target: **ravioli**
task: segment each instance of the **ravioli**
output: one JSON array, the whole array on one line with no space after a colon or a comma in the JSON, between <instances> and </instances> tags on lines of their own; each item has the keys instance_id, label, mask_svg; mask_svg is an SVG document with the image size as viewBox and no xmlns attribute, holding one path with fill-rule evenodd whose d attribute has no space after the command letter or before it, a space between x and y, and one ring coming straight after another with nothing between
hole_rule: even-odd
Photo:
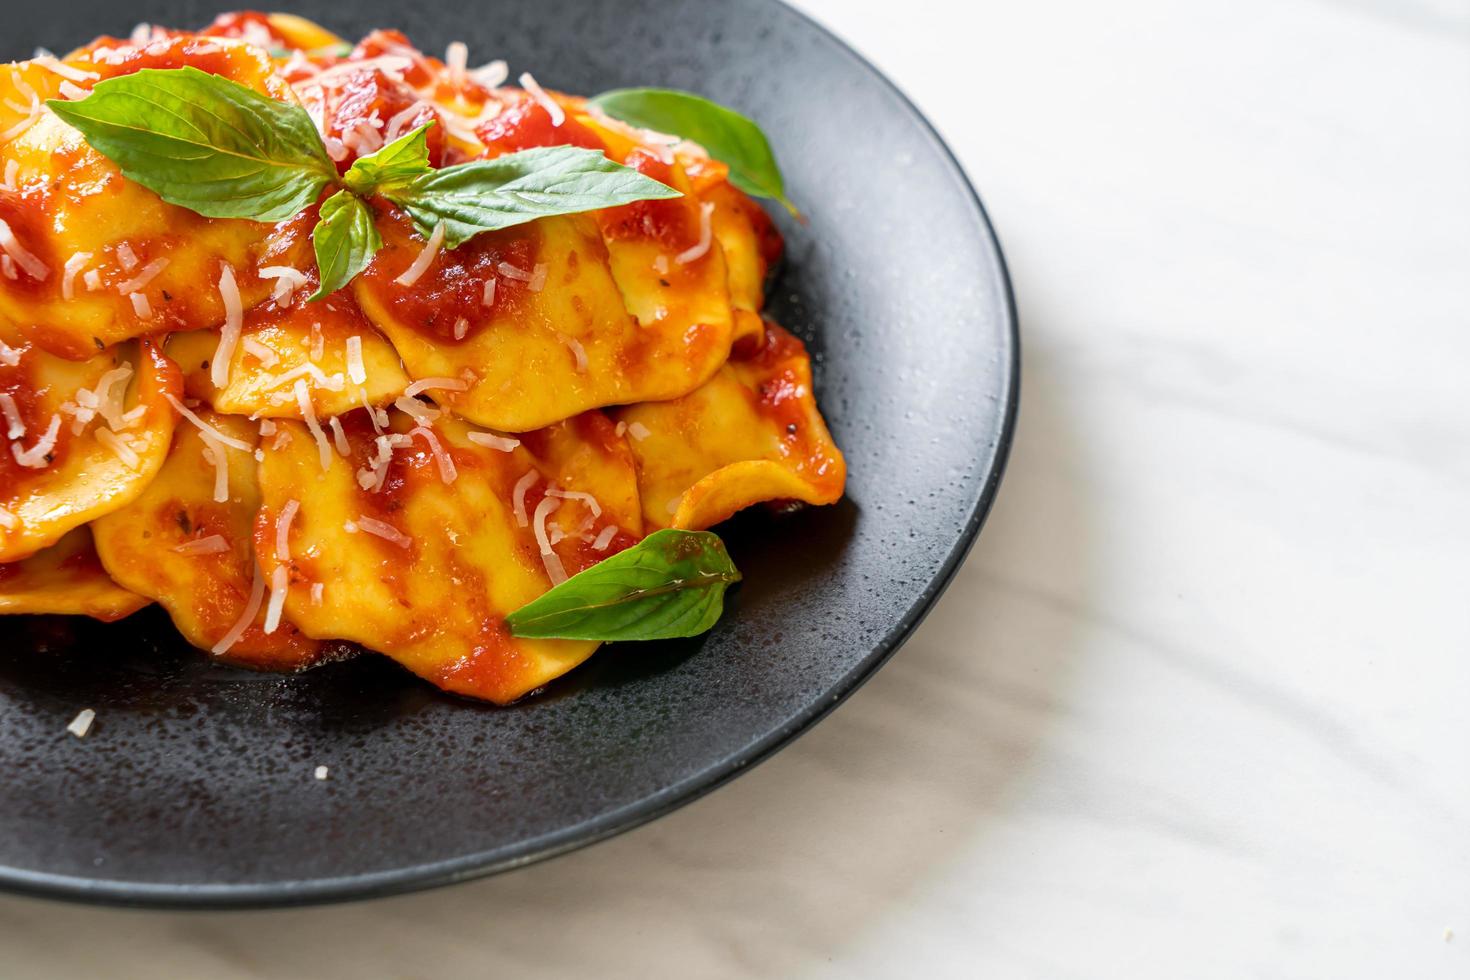
<instances>
[{"instance_id":1,"label":"ravioli","mask_svg":"<svg viewBox=\"0 0 1470 980\"><path fill-rule=\"evenodd\" d=\"M362 315L348 290L340 292L320 302L308 303L307 298L317 287L309 279L283 307L268 300L246 314L239 342L235 345L225 386L217 389L211 379L211 367L220 338L217 331L196 331L172 335L164 349L182 367L186 392L221 412L261 418L304 418L295 389L297 379L302 380L314 414L322 420L367 405L382 407L400 397L410 382L395 350ZM349 354L355 337L362 373L353 377L358 365Z\"/></svg>"},{"instance_id":2,"label":"ravioli","mask_svg":"<svg viewBox=\"0 0 1470 980\"><path fill-rule=\"evenodd\" d=\"M14 238L0 264L0 315L15 323L30 341L61 356L82 360L119 341L152 332L213 327L224 321L225 305L218 285L227 265L247 308L269 295L271 286L254 274L255 263L273 227L252 221L211 219L163 202L156 194L122 177L116 166L90 148L81 135L39 104L43 99L60 97L62 83L76 84L32 62L0 66L0 130L16 134L0 142L0 169L9 175L0 191L0 217ZM88 83L141 69L191 66L220 74L279 98L292 98L262 50L227 38L175 38L159 40L116 62L102 59L106 39L79 53L64 68ZM16 106L37 106L33 113L16 111Z\"/></svg>"},{"instance_id":3,"label":"ravioli","mask_svg":"<svg viewBox=\"0 0 1470 980\"><path fill-rule=\"evenodd\" d=\"M433 423L432 440L405 415L394 411L389 433L414 435L390 459L381 490L365 489L358 476L370 470L379 446L365 411L343 418L350 450L345 458L333 454L324 472L312 438L300 423L284 422L287 441L267 444L260 472L265 507L262 527L269 527L294 500L299 508L289 528L289 562L281 563L268 536L261 537L259 557L268 577L278 566L289 568L288 616L310 636L354 641L381 652L445 690L502 703L511 702L583 662L598 646L591 642L511 638L503 617L552 586L548 565L559 564L568 576L631 544L642 533L638 513L627 505L637 497L631 455L606 419L597 414L563 423L507 451L472 441L478 430L448 416ZM449 483L435 443L453 466ZM539 543L543 534L551 553L544 557Z\"/></svg>"},{"instance_id":4,"label":"ravioli","mask_svg":"<svg viewBox=\"0 0 1470 980\"><path fill-rule=\"evenodd\" d=\"M202 410L196 414L217 432L251 449L245 450L207 442L203 431L191 424L180 425L162 470L141 497L128 506L92 523L98 555L110 575L125 588L160 602L179 630L196 647L210 650L222 642L247 611L258 576L254 540L260 497L254 454L258 429L245 419ZM286 618L271 634L263 631L268 607L261 597L256 615L222 657L240 666L284 670L306 667L322 657L321 644L307 638ZM223 456L226 477L220 484L217 454Z\"/></svg>"},{"instance_id":5,"label":"ravioli","mask_svg":"<svg viewBox=\"0 0 1470 980\"><path fill-rule=\"evenodd\" d=\"M464 392L435 392L434 397L457 414L491 428L517 432L535 429L592 408L681 397L708 379L728 356L735 326L724 253L712 230L713 204L706 211L680 167L663 162L609 130L604 136L578 122L579 142L605 148L610 156L686 193L684 198L639 202L586 215L549 218L477 237L455 249L440 249L424 272L406 286L402 282L428 245L401 214L384 208L378 222L386 245L353 287L364 311L395 345L411 377L463 377L469 384ZM559 134L522 102L515 102L480 131L490 157L536 145Z\"/></svg>"},{"instance_id":6,"label":"ravioli","mask_svg":"<svg viewBox=\"0 0 1470 980\"><path fill-rule=\"evenodd\" d=\"M748 506L766 501L793 500L813 504L831 504L841 498L846 474L845 462L816 406L812 391L810 360L803 344L786 330L768 322L763 340L731 359L711 381L681 400L632 406L613 413L627 428L638 464L640 493L645 519L651 527L709 528Z\"/></svg>"},{"instance_id":7,"label":"ravioli","mask_svg":"<svg viewBox=\"0 0 1470 980\"><path fill-rule=\"evenodd\" d=\"M150 341L135 342L83 361L68 361L25 343L13 329L0 323L0 427L8 443L0 453L0 562L14 561L57 542L63 535L90 520L124 506L142 494L163 463L174 427L174 413L165 397L181 393L176 367Z\"/></svg>"},{"instance_id":8,"label":"ravioli","mask_svg":"<svg viewBox=\"0 0 1470 980\"><path fill-rule=\"evenodd\" d=\"M149 604L150 600L120 587L108 576L97 558L90 531L84 526L67 533L55 544L19 561L0 565L0 614L48 614L81 615L108 622L124 618Z\"/></svg>"}]
</instances>

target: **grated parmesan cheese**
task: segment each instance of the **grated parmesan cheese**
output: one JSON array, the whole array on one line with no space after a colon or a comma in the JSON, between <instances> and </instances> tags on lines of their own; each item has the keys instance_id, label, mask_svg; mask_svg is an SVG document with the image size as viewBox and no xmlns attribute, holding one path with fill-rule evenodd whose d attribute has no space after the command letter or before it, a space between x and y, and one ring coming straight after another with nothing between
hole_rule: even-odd
<instances>
[{"instance_id":1,"label":"grated parmesan cheese","mask_svg":"<svg viewBox=\"0 0 1470 980\"><path fill-rule=\"evenodd\" d=\"M139 262L135 252L127 242L119 244L116 248L116 254L119 263L124 272L129 272L136 268Z\"/></svg>"},{"instance_id":2,"label":"grated parmesan cheese","mask_svg":"<svg viewBox=\"0 0 1470 980\"><path fill-rule=\"evenodd\" d=\"M362 351L362 340L360 335L354 335L347 338L345 343L346 349L347 371L348 377L354 384L361 385L365 384L367 377Z\"/></svg>"},{"instance_id":3,"label":"grated parmesan cheese","mask_svg":"<svg viewBox=\"0 0 1470 980\"><path fill-rule=\"evenodd\" d=\"M245 353L257 359L263 367L270 368L279 362L279 357L273 349L252 336L244 336L241 340L241 347Z\"/></svg>"},{"instance_id":4,"label":"grated parmesan cheese","mask_svg":"<svg viewBox=\"0 0 1470 980\"><path fill-rule=\"evenodd\" d=\"M326 375L316 364L306 363L281 375L269 377L267 387L271 389L279 388L305 378L310 378L314 387L336 392L344 390L345 383L341 374Z\"/></svg>"},{"instance_id":5,"label":"grated parmesan cheese","mask_svg":"<svg viewBox=\"0 0 1470 980\"><path fill-rule=\"evenodd\" d=\"M641 441L645 439L652 434L650 430L640 422L636 422L629 423L627 431L634 439Z\"/></svg>"},{"instance_id":6,"label":"grated parmesan cheese","mask_svg":"<svg viewBox=\"0 0 1470 980\"><path fill-rule=\"evenodd\" d=\"M448 71L450 81L457 85L462 83L465 78L468 56L468 48L466 44L460 41L453 41L447 47L445 57L445 64Z\"/></svg>"},{"instance_id":7,"label":"grated parmesan cheese","mask_svg":"<svg viewBox=\"0 0 1470 980\"><path fill-rule=\"evenodd\" d=\"M124 438L119 436L109 429L99 427L94 434L96 440L111 451L126 467L137 472L141 465L141 460L137 454Z\"/></svg>"},{"instance_id":8,"label":"grated parmesan cheese","mask_svg":"<svg viewBox=\"0 0 1470 980\"><path fill-rule=\"evenodd\" d=\"M297 404L310 431L317 443L321 466L324 471L329 469L332 450L319 423L304 380L298 379L293 387Z\"/></svg>"},{"instance_id":9,"label":"grated parmesan cheese","mask_svg":"<svg viewBox=\"0 0 1470 980\"><path fill-rule=\"evenodd\" d=\"M264 633L268 635L274 633L280 623L284 602L287 596L289 581L289 573L286 565L278 565L273 571L271 580L270 593L266 615L262 627Z\"/></svg>"},{"instance_id":10,"label":"grated parmesan cheese","mask_svg":"<svg viewBox=\"0 0 1470 980\"><path fill-rule=\"evenodd\" d=\"M229 501L228 482L228 463L221 445L206 435L202 437L205 444L202 450L202 456L206 462L215 468L215 480L213 492L213 501L220 503Z\"/></svg>"},{"instance_id":11,"label":"grated parmesan cheese","mask_svg":"<svg viewBox=\"0 0 1470 980\"><path fill-rule=\"evenodd\" d=\"M413 382L405 389L404 396L413 397L430 390L446 390L460 392L467 390L469 386L467 382L460 379L445 377L430 377Z\"/></svg>"},{"instance_id":12,"label":"grated parmesan cheese","mask_svg":"<svg viewBox=\"0 0 1470 980\"><path fill-rule=\"evenodd\" d=\"M606 550L619 529L614 525L610 525L602 530L593 541L591 545L592 549L600 552Z\"/></svg>"},{"instance_id":13,"label":"grated parmesan cheese","mask_svg":"<svg viewBox=\"0 0 1470 980\"><path fill-rule=\"evenodd\" d=\"M519 82L522 88L531 95L533 99L547 111L553 127L560 127L565 121L565 113L561 106L550 97L529 72L524 72L519 77Z\"/></svg>"},{"instance_id":14,"label":"grated parmesan cheese","mask_svg":"<svg viewBox=\"0 0 1470 980\"><path fill-rule=\"evenodd\" d=\"M442 482L446 484L452 484L457 478L457 471L451 456L447 453L432 430L428 426L418 425L407 434L411 437L417 435L422 437L428 445L435 459Z\"/></svg>"},{"instance_id":15,"label":"grated parmesan cheese","mask_svg":"<svg viewBox=\"0 0 1470 980\"><path fill-rule=\"evenodd\" d=\"M95 711L89 707L81 710L73 720L67 725L67 731L79 739L86 737L95 719Z\"/></svg>"},{"instance_id":16,"label":"grated parmesan cheese","mask_svg":"<svg viewBox=\"0 0 1470 980\"><path fill-rule=\"evenodd\" d=\"M404 134L408 129L407 124L416 117L427 103L420 99L388 119L384 135L388 141L396 139Z\"/></svg>"},{"instance_id":17,"label":"grated parmesan cheese","mask_svg":"<svg viewBox=\"0 0 1470 980\"><path fill-rule=\"evenodd\" d=\"M492 276L487 279L484 285L482 295L482 306L486 308L493 307L496 291L497 279Z\"/></svg>"},{"instance_id":18,"label":"grated parmesan cheese","mask_svg":"<svg viewBox=\"0 0 1470 980\"><path fill-rule=\"evenodd\" d=\"M128 428L146 412L146 406L139 405L131 411L138 413L129 417L123 410L127 384L134 372L130 364L125 364L104 373L93 390L77 392L77 399L102 416L113 431Z\"/></svg>"},{"instance_id":19,"label":"grated parmesan cheese","mask_svg":"<svg viewBox=\"0 0 1470 980\"><path fill-rule=\"evenodd\" d=\"M528 490L537 482L538 474L534 469L524 474L514 487L512 496L513 510L518 526L525 528L528 523L525 505L525 497Z\"/></svg>"},{"instance_id":20,"label":"grated parmesan cheese","mask_svg":"<svg viewBox=\"0 0 1470 980\"><path fill-rule=\"evenodd\" d=\"M28 108L25 116L12 126L0 133L0 143L7 143L28 131L39 119L42 113L42 109L39 99L34 99Z\"/></svg>"},{"instance_id":21,"label":"grated parmesan cheese","mask_svg":"<svg viewBox=\"0 0 1470 980\"><path fill-rule=\"evenodd\" d=\"M539 503L534 514L532 525L534 534L537 541L544 567L553 585L558 585L567 578L564 568L559 558L552 549L546 528L546 518L560 506L560 501L548 493Z\"/></svg>"},{"instance_id":22,"label":"grated parmesan cheese","mask_svg":"<svg viewBox=\"0 0 1470 980\"><path fill-rule=\"evenodd\" d=\"M226 263L222 268L218 286L226 313L225 321L221 329L220 340L211 364L211 381L217 388L223 388L228 384L231 360L243 326L243 306L232 268Z\"/></svg>"},{"instance_id":23,"label":"grated parmesan cheese","mask_svg":"<svg viewBox=\"0 0 1470 980\"><path fill-rule=\"evenodd\" d=\"M40 54L32 59L33 63L50 71L64 79L75 82L97 81L101 78L100 74L83 70L64 64L53 55L45 54Z\"/></svg>"},{"instance_id":24,"label":"grated parmesan cheese","mask_svg":"<svg viewBox=\"0 0 1470 980\"><path fill-rule=\"evenodd\" d=\"M26 349L24 345L18 348L12 347L0 340L0 364L7 366L14 366L18 365Z\"/></svg>"},{"instance_id":25,"label":"grated parmesan cheese","mask_svg":"<svg viewBox=\"0 0 1470 980\"><path fill-rule=\"evenodd\" d=\"M445 224L441 220L435 227L425 246L409 267L394 280L398 285L408 287L413 286L435 261L445 236Z\"/></svg>"},{"instance_id":26,"label":"grated parmesan cheese","mask_svg":"<svg viewBox=\"0 0 1470 980\"><path fill-rule=\"evenodd\" d=\"M500 261L497 266L497 270L507 278L528 283L532 281L535 275L534 270L529 272L506 261Z\"/></svg>"},{"instance_id":27,"label":"grated parmesan cheese","mask_svg":"<svg viewBox=\"0 0 1470 980\"><path fill-rule=\"evenodd\" d=\"M255 619L264 598L265 582L257 563L254 570L254 577L249 598L240 618L211 650L212 654L219 655L225 653L242 637L245 631Z\"/></svg>"},{"instance_id":28,"label":"grated parmesan cheese","mask_svg":"<svg viewBox=\"0 0 1470 980\"><path fill-rule=\"evenodd\" d=\"M170 393L164 393L164 397L181 416L194 425L203 433L205 437L226 446L250 453L253 447L241 440L228 436L207 423Z\"/></svg>"},{"instance_id":29,"label":"grated parmesan cheese","mask_svg":"<svg viewBox=\"0 0 1470 980\"><path fill-rule=\"evenodd\" d=\"M503 60L497 59L469 71L469 77L475 82L488 89L495 89L502 85L509 76L508 64Z\"/></svg>"},{"instance_id":30,"label":"grated parmesan cheese","mask_svg":"<svg viewBox=\"0 0 1470 980\"><path fill-rule=\"evenodd\" d=\"M31 277L39 281L44 281L49 275L49 269L43 262L21 244L14 234L8 223L0 218L0 248ZM0 142L4 142L5 136L0 133Z\"/></svg>"},{"instance_id":31,"label":"grated parmesan cheese","mask_svg":"<svg viewBox=\"0 0 1470 980\"><path fill-rule=\"evenodd\" d=\"M140 319L149 319L152 315L152 310L151 305L145 294L138 292L134 292L130 294L130 299L136 316Z\"/></svg>"},{"instance_id":32,"label":"grated parmesan cheese","mask_svg":"<svg viewBox=\"0 0 1470 980\"><path fill-rule=\"evenodd\" d=\"M420 425L425 425L439 418L442 413L440 410L410 396L401 396L394 401L394 406L412 418Z\"/></svg>"},{"instance_id":33,"label":"grated parmesan cheese","mask_svg":"<svg viewBox=\"0 0 1470 980\"><path fill-rule=\"evenodd\" d=\"M168 258L159 258L147 264L133 277L117 286L117 292L125 295L140 291L146 287L169 263Z\"/></svg>"},{"instance_id":34,"label":"grated parmesan cheese","mask_svg":"<svg viewBox=\"0 0 1470 980\"><path fill-rule=\"evenodd\" d=\"M347 440L341 423L338 417L334 416L328 419L328 425L332 432L333 442L339 455L346 457L350 455L350 446Z\"/></svg>"},{"instance_id":35,"label":"grated parmesan cheese","mask_svg":"<svg viewBox=\"0 0 1470 980\"><path fill-rule=\"evenodd\" d=\"M712 242L712 229L711 218L714 208L714 203L707 202L700 205L701 216L700 221L700 237L696 244L678 254L675 258L676 263L683 265L702 259L709 252Z\"/></svg>"},{"instance_id":36,"label":"grated parmesan cheese","mask_svg":"<svg viewBox=\"0 0 1470 980\"><path fill-rule=\"evenodd\" d=\"M7 530L13 530L20 524L19 520L14 513L0 505L0 528Z\"/></svg>"},{"instance_id":37,"label":"grated parmesan cheese","mask_svg":"<svg viewBox=\"0 0 1470 980\"><path fill-rule=\"evenodd\" d=\"M381 435L388 422L387 414L372 405L365 388L359 387L359 394L361 403L377 435Z\"/></svg>"},{"instance_id":38,"label":"grated parmesan cheese","mask_svg":"<svg viewBox=\"0 0 1470 980\"><path fill-rule=\"evenodd\" d=\"M519 440L501 436L486 432L469 432L466 437L472 442L482 446L504 452L511 452L521 444Z\"/></svg>"},{"instance_id":39,"label":"grated parmesan cheese","mask_svg":"<svg viewBox=\"0 0 1470 980\"><path fill-rule=\"evenodd\" d=\"M197 555L222 553L229 550L229 545L225 538L217 533L203 538L194 539L174 547L172 550L177 553L187 555Z\"/></svg>"},{"instance_id":40,"label":"grated parmesan cheese","mask_svg":"<svg viewBox=\"0 0 1470 980\"><path fill-rule=\"evenodd\" d=\"M565 499L573 499L583 501L591 512L594 518L601 516L602 510L597 500L589 493L578 491L570 491L553 488L547 490L547 496Z\"/></svg>"},{"instance_id":41,"label":"grated parmesan cheese","mask_svg":"<svg viewBox=\"0 0 1470 980\"><path fill-rule=\"evenodd\" d=\"M28 468L45 468L49 463L47 457L55 447L61 423L60 414L53 414L45 432L31 449L23 451L18 443L11 443L12 453L17 463Z\"/></svg>"},{"instance_id":42,"label":"grated parmesan cheese","mask_svg":"<svg viewBox=\"0 0 1470 980\"><path fill-rule=\"evenodd\" d=\"M318 606L322 605L324 594L324 583L320 582L315 582L311 587L310 593L312 604Z\"/></svg>"},{"instance_id":43,"label":"grated parmesan cheese","mask_svg":"<svg viewBox=\"0 0 1470 980\"><path fill-rule=\"evenodd\" d=\"M413 539L390 524L367 516L359 516L355 526L361 531L379 537L405 549L411 547Z\"/></svg>"},{"instance_id":44,"label":"grated parmesan cheese","mask_svg":"<svg viewBox=\"0 0 1470 980\"><path fill-rule=\"evenodd\" d=\"M289 534L291 525L300 507L299 500L292 498L284 504L276 522L276 555L277 561L283 564L290 561Z\"/></svg>"},{"instance_id":45,"label":"grated parmesan cheese","mask_svg":"<svg viewBox=\"0 0 1470 980\"><path fill-rule=\"evenodd\" d=\"M577 339L569 337L558 332L558 338L570 351L574 358L576 372L586 374L589 365L588 357L584 347Z\"/></svg>"},{"instance_id":46,"label":"grated parmesan cheese","mask_svg":"<svg viewBox=\"0 0 1470 980\"><path fill-rule=\"evenodd\" d=\"M8 425L6 436L10 441L25 437L26 427L19 411L18 406L13 396L7 392L0 392L0 409Z\"/></svg>"},{"instance_id":47,"label":"grated parmesan cheese","mask_svg":"<svg viewBox=\"0 0 1470 980\"><path fill-rule=\"evenodd\" d=\"M75 278L93 256L91 252L78 252L69 258L64 265L61 286L62 298L71 300L74 296L74 288Z\"/></svg>"},{"instance_id":48,"label":"grated parmesan cheese","mask_svg":"<svg viewBox=\"0 0 1470 980\"><path fill-rule=\"evenodd\" d=\"M288 266L270 266L259 269L257 275L263 279L275 279L272 295L272 300L279 306L284 306L290 302L295 292L308 284L308 277L299 270Z\"/></svg>"}]
</instances>

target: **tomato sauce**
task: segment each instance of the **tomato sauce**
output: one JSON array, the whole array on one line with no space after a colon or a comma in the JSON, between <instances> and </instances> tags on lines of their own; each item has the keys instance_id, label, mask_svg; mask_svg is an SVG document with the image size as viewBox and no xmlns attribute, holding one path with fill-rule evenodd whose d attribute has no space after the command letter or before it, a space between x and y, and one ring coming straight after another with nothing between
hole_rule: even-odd
<instances>
[{"instance_id":1,"label":"tomato sauce","mask_svg":"<svg viewBox=\"0 0 1470 980\"><path fill-rule=\"evenodd\" d=\"M0 277L0 287L10 292L32 296L42 296L59 291L59 282L63 272L63 260L56 255L55 240L47 231L50 211L49 194L45 184L31 183L19 192L0 187L0 219L6 222L20 245L37 258L46 268L46 279L37 279L18 262L13 263L16 278Z\"/></svg>"},{"instance_id":2,"label":"tomato sauce","mask_svg":"<svg viewBox=\"0 0 1470 980\"><path fill-rule=\"evenodd\" d=\"M326 117L327 135L340 141L359 124L366 123L368 128L387 137L387 124L402 113L411 110L410 115L394 127L393 138L404 135L425 124L434 123L425 135L430 162L435 167L443 166L446 139L443 125L438 113L430 104L421 100L413 90L395 81L377 68L362 68L350 72L332 92ZM352 139L344 142L350 148L347 157L338 163L339 171L345 172L357 155L351 149Z\"/></svg>"},{"instance_id":3,"label":"tomato sauce","mask_svg":"<svg viewBox=\"0 0 1470 980\"><path fill-rule=\"evenodd\" d=\"M283 101L295 101L290 88L275 72L267 52L257 48L236 45L224 46L206 37L192 35L161 38L138 47L114 38L102 37L80 52L77 60L86 63L86 68L105 79L133 74L143 69L173 69L188 67L227 78ZM105 60L94 59L92 55L99 47L112 49Z\"/></svg>"},{"instance_id":4,"label":"tomato sauce","mask_svg":"<svg viewBox=\"0 0 1470 980\"><path fill-rule=\"evenodd\" d=\"M845 465L840 457L826 452L831 440L824 432L813 431L816 424L808 355L800 340L776 324L767 321L764 339L758 343L753 340L731 358L749 362L763 377L756 391L756 410L771 422L779 434L782 454L796 461L798 471L814 484L831 489L840 488L845 478Z\"/></svg>"},{"instance_id":5,"label":"tomato sauce","mask_svg":"<svg viewBox=\"0 0 1470 980\"><path fill-rule=\"evenodd\" d=\"M532 660L509 631L502 616L494 616L485 611L480 617L480 627L471 650L468 654L450 663L435 666L430 672L428 679L447 690L459 693L503 702L524 687L523 679L535 668Z\"/></svg>"},{"instance_id":6,"label":"tomato sauce","mask_svg":"<svg viewBox=\"0 0 1470 980\"><path fill-rule=\"evenodd\" d=\"M700 238L700 219L698 209L688 197L640 201L596 212L604 235L613 241L646 240L659 242L669 254L677 254L697 244ZM637 148L627 155L624 165L669 186L677 186L673 165L665 163L646 150Z\"/></svg>"},{"instance_id":7,"label":"tomato sauce","mask_svg":"<svg viewBox=\"0 0 1470 980\"><path fill-rule=\"evenodd\" d=\"M348 59L353 61L380 57L387 55L404 57L411 63L403 72L404 79L413 87L423 87L435 80L429 61L411 44L406 36L397 30L375 30L364 38L352 51Z\"/></svg>"},{"instance_id":8,"label":"tomato sauce","mask_svg":"<svg viewBox=\"0 0 1470 980\"><path fill-rule=\"evenodd\" d=\"M219 14L209 26L199 33L208 36L219 36L246 40L251 43L268 43L274 46L286 46L288 43L285 37L273 27L265 14L255 11L240 11Z\"/></svg>"},{"instance_id":9,"label":"tomato sauce","mask_svg":"<svg viewBox=\"0 0 1470 980\"><path fill-rule=\"evenodd\" d=\"M425 246L421 237L409 237L410 225L405 215L385 205L378 209L386 244L362 276L363 284L389 309L397 322L446 345L460 343L454 336L456 323L462 318L470 325L465 339L474 336L476 325L525 315L529 307L529 284L498 271L502 261L530 274L540 255L541 233L534 223L483 233L454 249L442 248L432 264L412 286L404 287L395 281L413 262ZM484 306L485 283L493 277L497 281L491 307Z\"/></svg>"},{"instance_id":10,"label":"tomato sauce","mask_svg":"<svg viewBox=\"0 0 1470 980\"><path fill-rule=\"evenodd\" d=\"M605 145L594 132L568 115L560 126L553 124L550 112L538 101L528 95L506 92L500 97L509 101L500 113L476 129L476 136L486 148L485 157L492 158L530 148L569 145L586 149L605 150Z\"/></svg>"},{"instance_id":11,"label":"tomato sauce","mask_svg":"<svg viewBox=\"0 0 1470 980\"><path fill-rule=\"evenodd\" d=\"M70 428L70 418L62 415L55 445L45 458L47 462L44 468L26 467L17 461L13 446L25 450L35 446L48 429L52 416L43 400L49 394L38 377L37 354L28 351L15 366L0 365L0 391L14 399L18 413L27 431L16 441L4 440L4 449L0 451L0 504L11 504L29 497L38 485L43 485L49 478L52 470L66 459L73 438ZM7 426L4 417L0 415L0 432Z\"/></svg>"}]
</instances>

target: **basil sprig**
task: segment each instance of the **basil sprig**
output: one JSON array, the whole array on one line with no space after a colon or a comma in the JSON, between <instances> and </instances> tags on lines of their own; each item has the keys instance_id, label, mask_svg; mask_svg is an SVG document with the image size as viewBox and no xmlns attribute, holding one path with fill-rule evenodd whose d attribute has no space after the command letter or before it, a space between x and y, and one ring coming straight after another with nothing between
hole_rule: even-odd
<instances>
[{"instance_id":1,"label":"basil sprig","mask_svg":"<svg viewBox=\"0 0 1470 980\"><path fill-rule=\"evenodd\" d=\"M572 213L648 199L679 196L678 192L638 172L609 160L601 151L565 146L526 149L489 160L479 160L437 170L427 170L408 183L385 186L378 192L403 208L421 229L444 223L446 244L453 248L479 232L513 226L543 215Z\"/></svg>"},{"instance_id":2,"label":"basil sprig","mask_svg":"<svg viewBox=\"0 0 1470 980\"><path fill-rule=\"evenodd\" d=\"M668 529L653 533L635 545L579 573L509 615L505 620L513 636L607 641L660 639L693 636L708 631L721 616L725 590L741 578L718 536L711 532Z\"/></svg>"},{"instance_id":3,"label":"basil sprig","mask_svg":"<svg viewBox=\"0 0 1470 980\"><path fill-rule=\"evenodd\" d=\"M283 221L315 202L323 189L336 179L336 170L309 115L300 107L270 99L238 83L191 67L147 70L99 82L87 97L77 101L51 100L46 104L60 119L79 130L94 149L117 164L125 176L155 192L165 200L209 217Z\"/></svg>"},{"instance_id":4,"label":"basil sprig","mask_svg":"<svg viewBox=\"0 0 1470 980\"><path fill-rule=\"evenodd\" d=\"M630 88L605 92L589 100L590 104L611 116L636 127L676 135L701 145L714 157L728 165L730 182L745 193L777 200L795 216L799 212L785 194L784 181L768 139L758 125L747 117L698 95L676 90L649 88Z\"/></svg>"},{"instance_id":5,"label":"basil sprig","mask_svg":"<svg viewBox=\"0 0 1470 980\"><path fill-rule=\"evenodd\" d=\"M362 198L343 189L324 201L319 210L319 219L312 236L319 273L319 289L310 299L317 302L349 282L368 266L382 243L371 208Z\"/></svg>"},{"instance_id":6,"label":"basil sprig","mask_svg":"<svg viewBox=\"0 0 1470 980\"><path fill-rule=\"evenodd\" d=\"M208 216L281 222L318 200L327 188L339 189L324 202L312 237L321 277L317 300L341 288L366 267L382 244L366 198L379 195L403 207L426 236L442 221L450 248L477 234L556 215L572 214L644 200L681 196L675 189L610 161L597 151L566 147L531 150L435 170L429 164L424 126L359 159L340 177L311 118L301 107L269 98L231 80L189 67L174 69L148 69L98 82L85 98L75 101L51 100L46 104L64 121L80 131L94 149L118 165L124 175L169 202Z\"/></svg>"}]
</instances>

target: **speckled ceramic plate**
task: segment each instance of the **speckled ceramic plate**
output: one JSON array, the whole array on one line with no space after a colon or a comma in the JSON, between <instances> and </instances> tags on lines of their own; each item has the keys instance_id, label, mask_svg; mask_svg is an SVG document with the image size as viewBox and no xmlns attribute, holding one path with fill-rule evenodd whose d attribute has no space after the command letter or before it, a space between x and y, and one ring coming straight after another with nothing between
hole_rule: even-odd
<instances>
[{"instance_id":1,"label":"speckled ceramic plate","mask_svg":"<svg viewBox=\"0 0 1470 980\"><path fill-rule=\"evenodd\" d=\"M399 27L427 51L465 39L475 61L501 56L555 88L587 93L642 83L696 90L748 112L769 131L808 227L780 219L789 247L770 311L815 348L818 396L851 469L848 496L840 505L779 517L747 515L724 533L745 578L717 629L699 640L603 648L590 662L540 695L505 710L444 697L378 656L286 677L216 667L183 644L156 609L111 626L43 618L0 621L0 885L42 895L118 903L196 907L278 905L379 895L492 873L592 842L656 817L712 789L807 729L876 670L915 628L967 552L995 491L1015 417L1018 340L1003 261L978 199L943 143L893 85L824 30L773 0L690 2L548 0L459 4L300 0L293 8L353 38L377 26ZM138 20L201 26L217 12L215 0L50 0L10 7L0 55L26 58L38 44L61 50L104 32L124 35ZM77 741L64 728L83 705L98 712L92 734ZM317 764L331 767L328 782L312 778Z\"/></svg>"}]
</instances>

